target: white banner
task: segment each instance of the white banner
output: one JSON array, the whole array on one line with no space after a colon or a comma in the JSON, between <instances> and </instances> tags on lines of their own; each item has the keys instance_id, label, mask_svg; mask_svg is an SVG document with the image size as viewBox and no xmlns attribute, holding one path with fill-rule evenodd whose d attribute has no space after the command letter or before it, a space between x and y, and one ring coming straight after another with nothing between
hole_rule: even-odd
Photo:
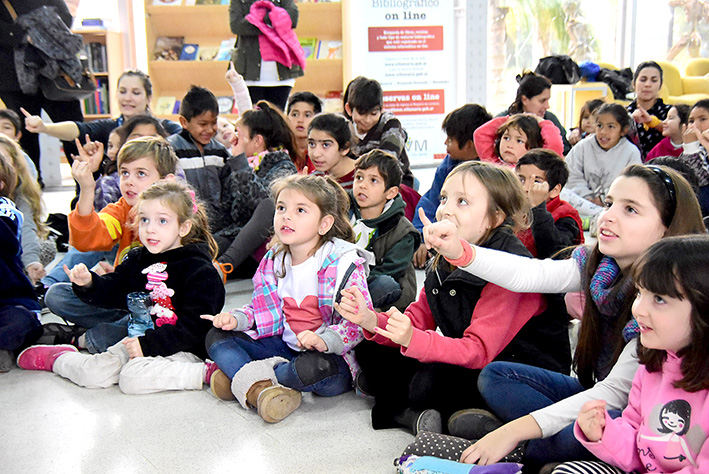
<instances>
[{"instance_id":1,"label":"white banner","mask_svg":"<svg viewBox=\"0 0 709 474\"><path fill-rule=\"evenodd\" d=\"M352 33L350 37L352 70L354 76L365 76L379 81L384 91L384 110L392 112L400 119L408 134L407 151L412 164L430 162L434 157L441 158L445 155L445 135L441 129L441 124L447 112L455 109L454 26L454 0L359 0L348 2L348 15Z\"/></svg>"}]
</instances>

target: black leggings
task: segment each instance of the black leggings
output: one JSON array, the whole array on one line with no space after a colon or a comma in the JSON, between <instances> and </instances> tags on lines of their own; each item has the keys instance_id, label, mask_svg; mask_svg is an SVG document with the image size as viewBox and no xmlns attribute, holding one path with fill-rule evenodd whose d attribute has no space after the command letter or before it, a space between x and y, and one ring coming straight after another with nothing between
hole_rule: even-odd
<instances>
[{"instance_id":1,"label":"black leggings","mask_svg":"<svg viewBox=\"0 0 709 474\"><path fill-rule=\"evenodd\" d=\"M289 86L261 87L263 86L248 86L250 97L253 105L255 106L259 100L266 100L272 103L284 111L286 110L286 106L289 95L292 88Z\"/></svg>"},{"instance_id":2,"label":"black leggings","mask_svg":"<svg viewBox=\"0 0 709 474\"><path fill-rule=\"evenodd\" d=\"M480 371L443 363L423 363L415 359L402 355L399 348L384 346L371 341L363 341L355 349L356 357L366 381L367 390L375 397L375 404L372 410L372 424L374 429L385 429L399 426L394 418L408 408L416 410L437 409L445 420L456 411L466 408L486 408L485 404L477 389L477 379Z\"/></svg>"}]
</instances>

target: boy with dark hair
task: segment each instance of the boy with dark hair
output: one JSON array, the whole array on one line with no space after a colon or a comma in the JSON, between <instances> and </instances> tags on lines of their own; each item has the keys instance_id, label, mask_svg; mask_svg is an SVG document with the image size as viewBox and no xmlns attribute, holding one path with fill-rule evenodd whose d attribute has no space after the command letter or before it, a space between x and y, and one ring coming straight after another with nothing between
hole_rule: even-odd
<instances>
[{"instance_id":1,"label":"boy with dark hair","mask_svg":"<svg viewBox=\"0 0 709 474\"><path fill-rule=\"evenodd\" d=\"M17 142L18 144L22 136L22 122L20 116L13 110L5 108L0 108L0 132ZM37 179L38 175L38 171L36 165L27 154L23 151L28 167L28 170L34 179Z\"/></svg>"},{"instance_id":2,"label":"boy with dark hair","mask_svg":"<svg viewBox=\"0 0 709 474\"><path fill-rule=\"evenodd\" d=\"M357 157L375 149L389 151L399 160L403 172L402 183L411 188L414 188L414 178L410 168L409 160L406 149L407 134L400 122L391 112L383 112L383 91L378 81L360 76L350 82L345 92L344 98L346 115L352 120L353 144L350 151Z\"/></svg>"},{"instance_id":3,"label":"boy with dark hair","mask_svg":"<svg viewBox=\"0 0 709 474\"><path fill-rule=\"evenodd\" d=\"M581 219L577 210L567 202L560 199L559 195L569 177L569 172L566 164L558 154L548 149L538 148L529 151L519 159L516 165L516 171L532 208L532 223L530 228L517 234L522 242L534 256L541 259L550 258L559 251L570 246L584 243Z\"/></svg>"},{"instance_id":4,"label":"boy with dark hair","mask_svg":"<svg viewBox=\"0 0 709 474\"><path fill-rule=\"evenodd\" d=\"M183 129L180 133L169 136L167 140L173 148L185 173L186 180L195 190L201 200L205 203L210 222L219 215L221 191L221 183L220 174L229 154L225 147L215 139L217 131L218 104L216 96L212 92L205 88L193 85L181 101L179 122Z\"/></svg>"},{"instance_id":5,"label":"boy with dark hair","mask_svg":"<svg viewBox=\"0 0 709 474\"><path fill-rule=\"evenodd\" d=\"M473 136L476 129L480 126L492 119L492 117L483 106L476 104L467 104L447 114L441 126L447 136L446 147L447 155L437 168L431 188L422 196L418 203L414 214L413 225L421 234L423 230L423 225L417 210L421 207L430 221L435 221L436 211L439 205L439 197L443 183L450 172L457 166L466 161L479 160L476 149ZM418 268L423 268L429 256L426 246L422 244L417 250L414 256L414 265Z\"/></svg>"},{"instance_id":6,"label":"boy with dark hair","mask_svg":"<svg viewBox=\"0 0 709 474\"><path fill-rule=\"evenodd\" d=\"M399 193L402 176L402 172L398 162L392 154L379 150L374 150L358 158L355 164L355 177L350 199L351 222L355 231L356 244L375 254L375 265L371 267L367 282L374 307L387 309L392 305L402 310L415 300L417 292L415 272L412 263L413 254L420 242L420 235L404 214L405 203Z\"/></svg>"},{"instance_id":7,"label":"boy with dark hair","mask_svg":"<svg viewBox=\"0 0 709 474\"><path fill-rule=\"evenodd\" d=\"M308 129L310 124L314 117L322 112L322 100L311 92L304 91L293 93L289 98L287 106L287 115L289 124L293 131L295 138L298 151L304 156L308 156ZM312 163L307 157L306 165L311 172L314 169Z\"/></svg>"}]
</instances>

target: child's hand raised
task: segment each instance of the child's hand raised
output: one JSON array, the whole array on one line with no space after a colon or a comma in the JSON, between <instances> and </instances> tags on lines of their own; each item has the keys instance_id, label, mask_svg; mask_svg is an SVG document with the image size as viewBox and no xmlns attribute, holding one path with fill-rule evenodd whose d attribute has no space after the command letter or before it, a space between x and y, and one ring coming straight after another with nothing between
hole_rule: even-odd
<instances>
[{"instance_id":1,"label":"child's hand raised","mask_svg":"<svg viewBox=\"0 0 709 474\"><path fill-rule=\"evenodd\" d=\"M46 130L46 126L39 115L31 115L28 111L23 108L19 108L25 117L25 128L28 132L35 133L44 133Z\"/></svg>"},{"instance_id":2,"label":"child's hand raised","mask_svg":"<svg viewBox=\"0 0 709 474\"><path fill-rule=\"evenodd\" d=\"M296 335L298 341L298 345L308 350L316 350L320 352L324 352L329 348L323 339L312 331L307 330L301 332Z\"/></svg>"},{"instance_id":3,"label":"child's hand raised","mask_svg":"<svg viewBox=\"0 0 709 474\"><path fill-rule=\"evenodd\" d=\"M89 162L92 172L98 171L104 155L104 146L102 142L96 141L91 141L90 136L86 134L85 139L85 143L83 146L77 137L75 140L75 144L79 153L78 161Z\"/></svg>"},{"instance_id":4,"label":"child's hand raised","mask_svg":"<svg viewBox=\"0 0 709 474\"><path fill-rule=\"evenodd\" d=\"M236 319L232 314L227 312L223 312L216 315L206 315L206 314L199 316L203 319L209 320L213 322L214 327L227 331L230 331L236 329L238 323Z\"/></svg>"},{"instance_id":5,"label":"child's hand raised","mask_svg":"<svg viewBox=\"0 0 709 474\"><path fill-rule=\"evenodd\" d=\"M366 300L358 287L354 286L341 291L342 297L340 303L334 303L335 310L345 319L360 326L370 332L374 332L377 322L377 318L375 313L367 307Z\"/></svg>"},{"instance_id":6,"label":"child's hand raised","mask_svg":"<svg viewBox=\"0 0 709 474\"><path fill-rule=\"evenodd\" d=\"M127 338L121 341L125 347L131 359L138 357L143 357L144 355L140 344L137 337Z\"/></svg>"},{"instance_id":7,"label":"child's hand raised","mask_svg":"<svg viewBox=\"0 0 709 474\"><path fill-rule=\"evenodd\" d=\"M458 259L465 253L460 241L457 227L452 222L445 220L438 222L432 223L426 216L423 209L419 209L419 216L424 226L423 230L424 240L427 248L435 250L442 256L452 260Z\"/></svg>"},{"instance_id":8,"label":"child's hand raised","mask_svg":"<svg viewBox=\"0 0 709 474\"><path fill-rule=\"evenodd\" d=\"M594 442L599 441L602 437L605 425L605 412L606 400L593 400L585 403L580 410L577 419L578 424L588 440Z\"/></svg>"},{"instance_id":9,"label":"child's hand raised","mask_svg":"<svg viewBox=\"0 0 709 474\"><path fill-rule=\"evenodd\" d=\"M225 74L225 79L230 85L234 85L239 83L243 78L235 69L234 65L232 61L230 61L228 70Z\"/></svg>"},{"instance_id":10,"label":"child's hand raised","mask_svg":"<svg viewBox=\"0 0 709 474\"><path fill-rule=\"evenodd\" d=\"M641 107L638 107L632 114L632 116L636 123L644 124L645 123L649 123L652 119L652 118L648 112Z\"/></svg>"},{"instance_id":11,"label":"child's hand raised","mask_svg":"<svg viewBox=\"0 0 709 474\"><path fill-rule=\"evenodd\" d=\"M63 267L64 271L69 278L71 282L78 286L85 287L91 286L92 280L92 276L86 265L81 263L73 267L71 271L66 264Z\"/></svg>"},{"instance_id":12,"label":"child's hand raised","mask_svg":"<svg viewBox=\"0 0 709 474\"><path fill-rule=\"evenodd\" d=\"M538 182L536 181L537 177L533 175L529 178L533 181L527 193L527 196L531 206L535 207L544 202L546 202L549 191L549 183L545 180Z\"/></svg>"},{"instance_id":13,"label":"child's hand raised","mask_svg":"<svg viewBox=\"0 0 709 474\"><path fill-rule=\"evenodd\" d=\"M81 189L93 192L95 185L95 181L93 177L93 172L91 168L91 162L76 160L72 163L71 172L72 176L79 184Z\"/></svg>"}]
</instances>

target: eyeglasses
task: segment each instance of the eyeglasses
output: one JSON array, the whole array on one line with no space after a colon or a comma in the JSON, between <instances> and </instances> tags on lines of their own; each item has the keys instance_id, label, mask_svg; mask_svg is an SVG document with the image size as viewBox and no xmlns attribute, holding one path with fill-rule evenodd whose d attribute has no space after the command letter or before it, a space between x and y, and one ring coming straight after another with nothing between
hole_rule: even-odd
<instances>
[{"instance_id":1,"label":"eyeglasses","mask_svg":"<svg viewBox=\"0 0 709 474\"><path fill-rule=\"evenodd\" d=\"M673 219L676 209L677 205L676 190L675 185L670 175L666 171L661 168L657 166L648 165L647 168L654 172L663 183L668 193L670 200L670 210L669 215L668 222L663 222L666 227L669 227Z\"/></svg>"}]
</instances>

